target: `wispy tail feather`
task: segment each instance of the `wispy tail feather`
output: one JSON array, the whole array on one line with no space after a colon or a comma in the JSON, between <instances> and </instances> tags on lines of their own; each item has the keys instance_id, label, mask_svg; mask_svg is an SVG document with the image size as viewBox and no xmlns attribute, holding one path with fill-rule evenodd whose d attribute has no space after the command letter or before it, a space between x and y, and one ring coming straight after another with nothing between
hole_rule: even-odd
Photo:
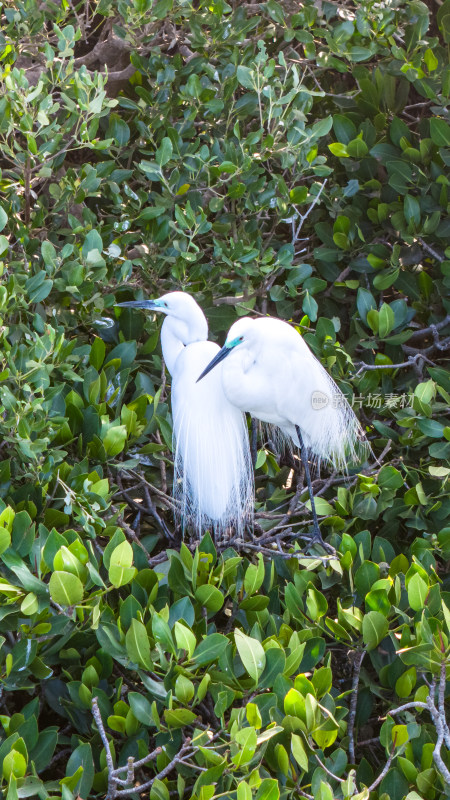
<instances>
[{"instance_id":1,"label":"wispy tail feather","mask_svg":"<svg viewBox=\"0 0 450 800\"><path fill-rule=\"evenodd\" d=\"M254 491L253 473L246 420L244 414L228 402L223 390L221 380L221 370L214 371L197 385L196 379L217 348L212 342L190 346L179 374L179 381L174 380L172 388L172 401L175 448L174 495L179 502L180 518L183 529L192 528L199 532L211 529L216 536L221 536L232 527L241 534L246 524L252 520Z\"/></svg>"}]
</instances>

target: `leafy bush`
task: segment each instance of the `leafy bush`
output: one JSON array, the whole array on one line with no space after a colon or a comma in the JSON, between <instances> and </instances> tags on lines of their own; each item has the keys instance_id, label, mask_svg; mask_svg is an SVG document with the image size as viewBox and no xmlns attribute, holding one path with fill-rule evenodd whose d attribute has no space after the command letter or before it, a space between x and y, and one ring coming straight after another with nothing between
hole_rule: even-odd
<instances>
[{"instance_id":1,"label":"leafy bush","mask_svg":"<svg viewBox=\"0 0 450 800\"><path fill-rule=\"evenodd\" d=\"M450 0L431 10L418 0L406 3L241 3L146 0L54 5L29 0L2 8L1 58L0 343L3 361L0 374L0 608L3 796L7 797L80 798L150 792L150 798L186 797L276 800L280 797L430 799L449 793L450 741L445 711L449 667L450 603L446 566L450 556L448 477L450 380L445 369L449 324L448 176L450 129L447 119ZM295 459L274 454L271 443L259 438L256 465L256 526L245 543L213 543L208 534L196 546L179 545L171 514L171 415L155 319L114 305L119 301L184 288L196 296L209 318L212 338L220 338L237 317L256 311L293 321L357 410L370 438L374 457L345 476L317 475L314 484L323 533L336 549L336 557L301 551L301 533L309 530L307 495Z\"/></svg>"}]
</instances>

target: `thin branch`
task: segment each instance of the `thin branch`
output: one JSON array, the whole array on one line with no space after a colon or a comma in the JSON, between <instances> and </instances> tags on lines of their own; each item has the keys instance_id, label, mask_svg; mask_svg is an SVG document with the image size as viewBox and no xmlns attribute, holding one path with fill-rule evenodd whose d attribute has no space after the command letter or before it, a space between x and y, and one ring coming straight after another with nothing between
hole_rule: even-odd
<instances>
[{"instance_id":1,"label":"thin branch","mask_svg":"<svg viewBox=\"0 0 450 800\"><path fill-rule=\"evenodd\" d=\"M175 537L169 529L165 522L160 516L151 498L149 488L146 484L143 484L143 488L145 496L147 501L147 505L152 515L160 528L169 540L173 542L175 539Z\"/></svg>"},{"instance_id":2,"label":"thin branch","mask_svg":"<svg viewBox=\"0 0 450 800\"><path fill-rule=\"evenodd\" d=\"M395 709L389 710L388 715L394 715L406 710L422 708L429 711L437 733L437 739L433 754L434 761L445 783L450 787L450 771L443 760L441 750L444 740L448 748L450 740L450 735L447 721L446 720L444 703L445 697L446 671L447 662L442 660L438 692L438 707L436 707L435 700L435 691L436 681L434 679L425 702L417 701L411 701Z\"/></svg>"},{"instance_id":3,"label":"thin branch","mask_svg":"<svg viewBox=\"0 0 450 800\"><path fill-rule=\"evenodd\" d=\"M379 775L368 788L369 794L379 785L389 770L394 756L395 748L395 740L394 745L386 763L383 769Z\"/></svg>"},{"instance_id":4,"label":"thin branch","mask_svg":"<svg viewBox=\"0 0 450 800\"><path fill-rule=\"evenodd\" d=\"M425 338L429 335L434 333L435 330L440 330L450 324L450 314L446 314L448 315L442 320L436 323L432 324L428 327L419 329L413 332L408 341L410 341L413 339L421 339Z\"/></svg>"},{"instance_id":5,"label":"thin branch","mask_svg":"<svg viewBox=\"0 0 450 800\"><path fill-rule=\"evenodd\" d=\"M137 786L129 786L135 781L135 770L155 760L162 751L162 747L158 747L141 759L135 762L133 758L128 758L126 765L115 768L109 743L98 705L97 697L92 699L92 712L105 750L108 774L108 788L105 800L113 800L117 797L127 797L144 791L150 788L156 780L161 780L168 775L177 764L192 757L198 748L191 745L191 739L187 738L178 753L164 769L148 781ZM126 779L120 779L119 775L126 771ZM128 786L128 788L118 789L118 785Z\"/></svg>"},{"instance_id":6,"label":"thin branch","mask_svg":"<svg viewBox=\"0 0 450 800\"><path fill-rule=\"evenodd\" d=\"M355 753L354 728L356 713L358 693L358 687L362 663L365 656L365 651L361 651L355 659L353 667L352 691L350 705L348 724L349 748L350 763L355 764Z\"/></svg>"},{"instance_id":7,"label":"thin branch","mask_svg":"<svg viewBox=\"0 0 450 800\"><path fill-rule=\"evenodd\" d=\"M360 367L359 368L356 374L357 378L363 371L369 371L391 369L410 368L414 367L421 358L426 362L433 365L433 362L430 361L425 354L419 352L413 356L409 356L407 361L395 364L390 364L370 365L363 362L357 362L356 366Z\"/></svg>"},{"instance_id":8,"label":"thin branch","mask_svg":"<svg viewBox=\"0 0 450 800\"><path fill-rule=\"evenodd\" d=\"M313 201L304 215L299 214L300 220L296 229L293 221L292 224L292 229L293 233L292 238L292 245L297 241L302 227L305 221L315 206L318 202L327 182L327 179L325 179Z\"/></svg>"},{"instance_id":9,"label":"thin branch","mask_svg":"<svg viewBox=\"0 0 450 800\"><path fill-rule=\"evenodd\" d=\"M313 754L317 761L320 767L332 778L340 783L343 779L343 778L336 775L326 767L326 766L321 760L315 751L313 751Z\"/></svg>"},{"instance_id":10,"label":"thin branch","mask_svg":"<svg viewBox=\"0 0 450 800\"><path fill-rule=\"evenodd\" d=\"M430 364L434 365L435 364L426 357L433 353L436 349L442 352L450 348L450 336L440 341L438 337L431 345L424 349L418 352L412 348L405 344L401 345L406 355L414 353L414 358L422 358Z\"/></svg>"},{"instance_id":11,"label":"thin branch","mask_svg":"<svg viewBox=\"0 0 450 800\"><path fill-rule=\"evenodd\" d=\"M433 719L437 734L437 739L433 754L433 758L436 765L440 772L445 783L450 787L450 772L443 760L441 754L441 748L444 741L445 735L444 729L445 719L441 717L441 714L437 713L436 716L432 712L436 710L434 704L432 697L428 695L427 700L427 704Z\"/></svg>"},{"instance_id":12,"label":"thin branch","mask_svg":"<svg viewBox=\"0 0 450 800\"><path fill-rule=\"evenodd\" d=\"M444 262L445 258L441 255L429 245L420 237L416 237L424 249L431 255L440 263Z\"/></svg>"},{"instance_id":13,"label":"thin branch","mask_svg":"<svg viewBox=\"0 0 450 800\"><path fill-rule=\"evenodd\" d=\"M114 765L111 751L109 743L103 723L100 711L98 705L97 697L92 698L92 711L105 751L108 774L108 788L106 798L106 800L114 800L116 792L116 781L113 776L114 770Z\"/></svg>"},{"instance_id":14,"label":"thin branch","mask_svg":"<svg viewBox=\"0 0 450 800\"><path fill-rule=\"evenodd\" d=\"M141 793L151 788L155 780L161 780L167 776L183 758L188 758L195 754L197 748L191 746L191 739L188 738L183 745L177 754L164 769L147 782L140 784L136 787L116 791L115 797L123 797L133 795L137 793Z\"/></svg>"}]
</instances>

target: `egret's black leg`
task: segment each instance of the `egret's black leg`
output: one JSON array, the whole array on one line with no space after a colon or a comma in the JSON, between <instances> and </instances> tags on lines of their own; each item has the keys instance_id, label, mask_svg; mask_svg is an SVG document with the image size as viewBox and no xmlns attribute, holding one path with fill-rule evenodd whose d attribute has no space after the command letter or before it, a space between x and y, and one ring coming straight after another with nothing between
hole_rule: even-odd
<instances>
[{"instance_id":1,"label":"egret's black leg","mask_svg":"<svg viewBox=\"0 0 450 800\"><path fill-rule=\"evenodd\" d=\"M313 521L313 526L314 534L312 542L317 542L324 544L320 530L315 505L308 460L308 452L303 440L299 426L296 424L296 430L299 441L301 459L303 463L305 471L306 480L309 492Z\"/></svg>"},{"instance_id":2,"label":"egret's black leg","mask_svg":"<svg viewBox=\"0 0 450 800\"><path fill-rule=\"evenodd\" d=\"M253 468L255 468L258 453L257 446L258 424L257 420L253 417L251 417L251 435L250 448Z\"/></svg>"}]
</instances>

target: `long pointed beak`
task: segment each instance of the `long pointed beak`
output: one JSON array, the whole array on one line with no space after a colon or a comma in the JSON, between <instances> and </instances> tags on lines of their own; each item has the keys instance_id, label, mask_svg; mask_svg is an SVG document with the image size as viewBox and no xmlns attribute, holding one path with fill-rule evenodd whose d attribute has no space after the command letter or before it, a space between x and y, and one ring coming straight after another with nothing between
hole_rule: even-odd
<instances>
[{"instance_id":1,"label":"long pointed beak","mask_svg":"<svg viewBox=\"0 0 450 800\"><path fill-rule=\"evenodd\" d=\"M147 310L161 310L161 309L157 301L153 300L136 300L134 301L128 301L114 304L117 306L122 307L137 308Z\"/></svg>"},{"instance_id":2,"label":"long pointed beak","mask_svg":"<svg viewBox=\"0 0 450 800\"><path fill-rule=\"evenodd\" d=\"M228 356L231 352L231 348L225 345L210 362L199 377L196 382L197 384L201 380L218 364Z\"/></svg>"}]
</instances>

